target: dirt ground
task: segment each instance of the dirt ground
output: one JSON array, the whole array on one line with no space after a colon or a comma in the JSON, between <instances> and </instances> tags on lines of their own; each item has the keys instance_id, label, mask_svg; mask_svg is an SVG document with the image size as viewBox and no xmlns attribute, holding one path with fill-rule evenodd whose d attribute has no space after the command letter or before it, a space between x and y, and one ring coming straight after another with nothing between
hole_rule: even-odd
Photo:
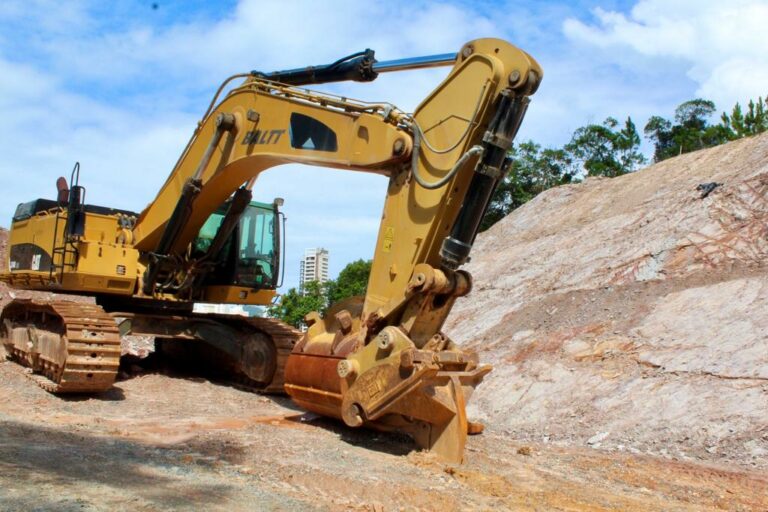
<instances>
[{"instance_id":1,"label":"dirt ground","mask_svg":"<svg viewBox=\"0 0 768 512\"><path fill-rule=\"evenodd\" d=\"M118 382L112 391L93 397L55 397L36 387L13 362L0 361L0 510L98 510L129 509L138 511L195 509L218 510L288 510L379 511L402 510L660 510L768 510L768 474L726 465L701 465L647 456L520 442L490 425L487 433L470 439L465 465L445 465L426 453L414 451L409 439L346 427L298 410L284 397L264 397L192 376L139 372Z\"/></svg>"}]
</instances>

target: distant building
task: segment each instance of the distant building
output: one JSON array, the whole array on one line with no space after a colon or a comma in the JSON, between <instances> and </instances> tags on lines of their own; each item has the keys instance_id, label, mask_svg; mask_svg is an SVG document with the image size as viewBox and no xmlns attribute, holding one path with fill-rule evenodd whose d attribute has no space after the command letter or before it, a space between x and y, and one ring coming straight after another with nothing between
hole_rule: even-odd
<instances>
[{"instance_id":1,"label":"distant building","mask_svg":"<svg viewBox=\"0 0 768 512\"><path fill-rule=\"evenodd\" d=\"M303 291L305 284L311 281L317 281L321 283L328 281L329 277L328 263L329 259L329 251L323 248L313 248L311 249L306 249L305 253L300 265L300 277L299 288Z\"/></svg>"}]
</instances>

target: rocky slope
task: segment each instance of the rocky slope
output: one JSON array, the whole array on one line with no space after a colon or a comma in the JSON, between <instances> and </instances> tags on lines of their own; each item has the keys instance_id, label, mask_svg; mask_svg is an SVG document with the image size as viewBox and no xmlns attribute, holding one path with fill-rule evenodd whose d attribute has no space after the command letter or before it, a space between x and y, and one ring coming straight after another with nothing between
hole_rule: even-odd
<instances>
[{"instance_id":1,"label":"rocky slope","mask_svg":"<svg viewBox=\"0 0 768 512\"><path fill-rule=\"evenodd\" d=\"M458 302L445 328L450 337L481 352L481 359L496 367L472 398L471 411L488 422L490 429L508 432L518 438L660 454L683 459L694 458L768 467L768 169L768 134L675 158L616 179L595 179L546 191L478 237L468 269L476 279L472 295ZM708 194L699 185L708 183L722 184Z\"/></svg>"}]
</instances>

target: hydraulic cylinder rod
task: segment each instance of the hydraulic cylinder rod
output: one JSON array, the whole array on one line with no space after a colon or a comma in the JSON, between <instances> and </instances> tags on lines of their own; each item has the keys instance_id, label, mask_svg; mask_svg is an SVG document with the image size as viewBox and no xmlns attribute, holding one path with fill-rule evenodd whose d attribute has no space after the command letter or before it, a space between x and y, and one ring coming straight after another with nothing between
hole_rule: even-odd
<instances>
[{"instance_id":1,"label":"hydraulic cylinder rod","mask_svg":"<svg viewBox=\"0 0 768 512\"><path fill-rule=\"evenodd\" d=\"M508 170L509 162L507 155L525 114L529 100L525 95L516 96L514 91L508 89L501 92L496 112L482 141L483 152L477 164L466 195L454 224L450 235L444 239L441 249L442 264L446 267L454 270L467 261L472 245L479 230L480 224L496 188ZM532 78L532 83L536 83L536 78Z\"/></svg>"},{"instance_id":2,"label":"hydraulic cylinder rod","mask_svg":"<svg viewBox=\"0 0 768 512\"><path fill-rule=\"evenodd\" d=\"M373 65L373 70L378 73L391 72L437 67L453 65L457 58L457 53L442 54L427 56L407 58L387 61L375 62Z\"/></svg>"},{"instance_id":3,"label":"hydraulic cylinder rod","mask_svg":"<svg viewBox=\"0 0 768 512\"><path fill-rule=\"evenodd\" d=\"M252 76L296 86L344 81L356 81L365 82L375 80L379 73L428 68L453 65L458 55L453 53L408 58L379 62L375 60L373 50L368 49L364 51L355 53L330 64L266 73L253 71Z\"/></svg>"}]
</instances>

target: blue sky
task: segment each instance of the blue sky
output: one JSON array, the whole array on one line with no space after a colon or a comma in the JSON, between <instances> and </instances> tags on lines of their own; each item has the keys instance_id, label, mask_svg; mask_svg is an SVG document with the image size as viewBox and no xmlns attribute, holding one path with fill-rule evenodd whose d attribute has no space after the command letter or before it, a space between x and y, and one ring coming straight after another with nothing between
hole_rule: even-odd
<instances>
[{"instance_id":1,"label":"blue sky","mask_svg":"<svg viewBox=\"0 0 768 512\"><path fill-rule=\"evenodd\" d=\"M16 204L40 196L53 196L55 177L68 174L74 162L80 160L89 202L139 211L152 199L172 167L217 86L229 74L257 69L266 71L323 63L370 46L380 60L457 51L464 42L479 37L502 37L531 53L545 68L544 79L518 137L557 147L568 141L574 128L612 116L622 119L630 115L640 129L651 114L669 117L678 103L700 96L714 100L721 109L768 92L768 43L764 35L768 1L673 1L665 0L549 2L512 1L446 2L392 0L386 1L268 2L250 1L60 2L4 0L0 5L0 209L0 225L7 227ZM288 223L287 286L297 283L299 260L306 247L323 246L330 250L332 275L351 260L371 257L386 184L382 177L299 166L282 166L262 175L254 192L262 201L284 196ZM323 89L369 101L388 101L410 111L438 84L446 69L384 75L372 84L338 84Z\"/></svg>"}]
</instances>

